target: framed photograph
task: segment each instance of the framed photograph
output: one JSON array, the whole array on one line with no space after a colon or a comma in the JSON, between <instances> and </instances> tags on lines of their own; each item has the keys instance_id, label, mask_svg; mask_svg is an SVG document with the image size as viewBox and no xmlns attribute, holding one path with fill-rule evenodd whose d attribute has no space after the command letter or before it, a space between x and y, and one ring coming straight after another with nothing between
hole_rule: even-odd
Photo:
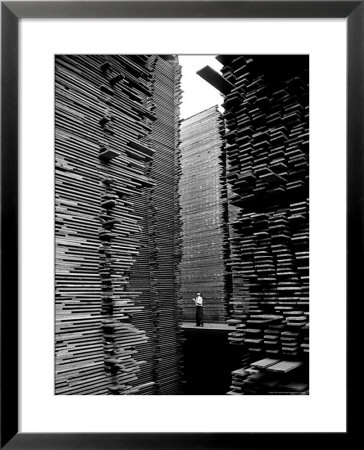
<instances>
[{"instance_id":1,"label":"framed photograph","mask_svg":"<svg viewBox=\"0 0 364 450\"><path fill-rule=\"evenodd\" d=\"M307 447L311 443L348 445L351 436L348 418L348 301L361 292L358 285L362 268L362 185L363 5L361 1L167 1L1 2L1 446L5 448L251 448Z\"/></svg>"}]
</instances>

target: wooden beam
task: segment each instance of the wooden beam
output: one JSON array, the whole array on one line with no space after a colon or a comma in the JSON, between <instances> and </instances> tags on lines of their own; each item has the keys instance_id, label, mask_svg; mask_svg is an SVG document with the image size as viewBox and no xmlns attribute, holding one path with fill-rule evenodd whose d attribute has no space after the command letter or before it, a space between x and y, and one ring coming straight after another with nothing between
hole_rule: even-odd
<instances>
[{"instance_id":1,"label":"wooden beam","mask_svg":"<svg viewBox=\"0 0 364 450\"><path fill-rule=\"evenodd\" d=\"M224 95L228 95L234 87L234 85L225 79L216 71L209 66L206 66L196 72L198 75L218 90Z\"/></svg>"}]
</instances>

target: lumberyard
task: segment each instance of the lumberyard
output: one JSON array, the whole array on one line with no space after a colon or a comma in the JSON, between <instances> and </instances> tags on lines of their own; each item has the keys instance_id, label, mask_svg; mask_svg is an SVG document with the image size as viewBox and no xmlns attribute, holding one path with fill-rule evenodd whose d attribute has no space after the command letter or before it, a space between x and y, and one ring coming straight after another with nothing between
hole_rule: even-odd
<instances>
[{"instance_id":1,"label":"lumberyard","mask_svg":"<svg viewBox=\"0 0 364 450\"><path fill-rule=\"evenodd\" d=\"M304 55L217 55L220 71L208 66L201 67L194 75L219 95L222 105L213 104L186 118L181 117L183 68L178 55L58 55L55 62L55 394L64 395L307 395L309 391L309 57Z\"/></svg>"}]
</instances>

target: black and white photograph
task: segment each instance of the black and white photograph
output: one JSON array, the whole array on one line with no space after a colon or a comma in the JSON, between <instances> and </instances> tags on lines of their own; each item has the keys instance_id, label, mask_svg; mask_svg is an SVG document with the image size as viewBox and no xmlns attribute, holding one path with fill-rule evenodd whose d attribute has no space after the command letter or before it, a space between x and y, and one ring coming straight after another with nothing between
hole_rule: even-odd
<instances>
[{"instance_id":1,"label":"black and white photograph","mask_svg":"<svg viewBox=\"0 0 364 450\"><path fill-rule=\"evenodd\" d=\"M95 54L56 54L55 59L55 344L55 370L54 391L56 395L309 395L309 56L304 54L281 55Z\"/></svg>"}]
</instances>

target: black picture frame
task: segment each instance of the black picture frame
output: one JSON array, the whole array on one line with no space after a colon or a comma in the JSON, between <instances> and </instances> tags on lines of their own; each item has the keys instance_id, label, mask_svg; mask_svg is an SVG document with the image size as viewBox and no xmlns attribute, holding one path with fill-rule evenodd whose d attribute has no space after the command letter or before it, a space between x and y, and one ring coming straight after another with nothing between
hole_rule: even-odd
<instances>
[{"instance_id":1,"label":"black picture frame","mask_svg":"<svg viewBox=\"0 0 364 450\"><path fill-rule=\"evenodd\" d=\"M166 448L185 449L274 448L305 448L309 445L339 445L350 449L349 439L353 439L353 425L349 419L351 415L348 407L347 433L151 433L56 433L18 433L18 424L18 227L18 23L21 18L237 18L347 18L347 249L347 307L360 298L363 289L359 283L363 270L363 217L364 187L362 183L364 136L364 1L318 1L314 0L298 1L238 1L95 1L89 2L75 1L1 2L1 443L1 448L12 449L118 449ZM354 344L350 332L348 338L348 367ZM352 391L348 390L348 400Z\"/></svg>"}]
</instances>

